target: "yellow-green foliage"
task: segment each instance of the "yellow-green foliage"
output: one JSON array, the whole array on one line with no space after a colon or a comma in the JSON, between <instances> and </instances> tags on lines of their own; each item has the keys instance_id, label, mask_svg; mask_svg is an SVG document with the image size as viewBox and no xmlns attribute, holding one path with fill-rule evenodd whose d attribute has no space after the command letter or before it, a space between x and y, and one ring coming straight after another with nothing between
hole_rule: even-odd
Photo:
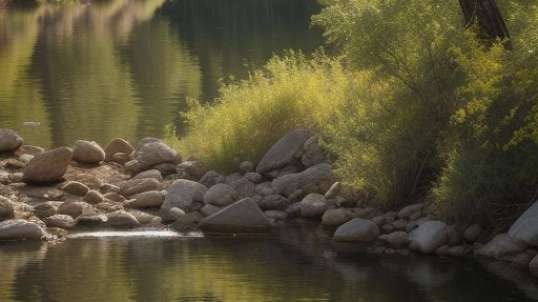
<instances>
[{"instance_id":1,"label":"yellow-green foliage","mask_svg":"<svg viewBox=\"0 0 538 302\"><path fill-rule=\"evenodd\" d=\"M205 106L193 101L192 109L186 116L189 130L185 138L176 144L183 154L201 159L210 167L220 170L229 170L235 168L238 161L243 160L257 161L270 146L290 129L301 127L317 130L329 123L338 104L343 101L348 79L339 63L335 60L330 60L320 55L315 59L310 61L299 55L291 54L285 57L272 59L263 70L256 72L247 80L222 87L221 96L213 106Z\"/></svg>"}]
</instances>

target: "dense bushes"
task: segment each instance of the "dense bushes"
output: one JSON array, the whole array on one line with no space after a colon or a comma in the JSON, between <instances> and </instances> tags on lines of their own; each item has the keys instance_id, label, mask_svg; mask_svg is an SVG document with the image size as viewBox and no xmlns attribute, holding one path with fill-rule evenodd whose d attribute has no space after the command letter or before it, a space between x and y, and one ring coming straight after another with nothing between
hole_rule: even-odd
<instances>
[{"instance_id":1,"label":"dense bushes","mask_svg":"<svg viewBox=\"0 0 538 302\"><path fill-rule=\"evenodd\" d=\"M341 49L342 58L338 60L316 59L309 61L301 57L275 58L261 71L248 80L223 88L221 100L213 107L197 107L189 114L190 132L180 144L186 153L195 154L215 167L227 168L234 164L233 159L257 159L268 146L290 128L302 126L315 129L322 137L325 148L333 155L337 171L343 180L372 193L376 202L383 205L398 205L419 199L431 199L436 201L443 213L454 218L478 218L488 221L516 213L518 208L535 198L538 175L538 57L538 7L530 1L499 0L512 35L513 51L507 51L498 43L487 47L478 42L471 31L462 27L463 21L457 1L411 0L327 0L325 9L314 19L314 23L324 28L327 40Z\"/></svg>"}]
</instances>

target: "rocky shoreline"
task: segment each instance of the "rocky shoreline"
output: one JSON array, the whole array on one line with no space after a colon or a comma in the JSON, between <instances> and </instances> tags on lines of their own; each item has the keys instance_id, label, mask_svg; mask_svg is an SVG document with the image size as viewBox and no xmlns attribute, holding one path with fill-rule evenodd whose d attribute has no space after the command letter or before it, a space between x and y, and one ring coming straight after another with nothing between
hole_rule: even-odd
<instances>
[{"instance_id":1,"label":"rocky shoreline","mask_svg":"<svg viewBox=\"0 0 538 302\"><path fill-rule=\"evenodd\" d=\"M183 160L177 152L156 138L145 138L133 145L122 139L114 139L104 148L93 142L79 140L71 148L62 147L51 150L24 144L23 138L10 129L0 129L0 240L44 240L58 243L71 231L86 228L169 228L179 231L201 230L205 233L240 233L265 232L289 222L302 220L317 221L322 228L331 233L335 245L344 244L363 245L365 250L370 253L407 255L414 253L453 257L474 257L504 262L538 276L538 204L532 205L511 227L506 233L490 234L477 224L447 223L436 216L433 204L419 203L388 212L368 205L367 196L340 183L333 174L332 168L314 136L307 130L297 129L290 132L273 145L257 165L248 161L239 163L237 172L227 175L205 169L203 163L193 160Z\"/></svg>"}]
</instances>

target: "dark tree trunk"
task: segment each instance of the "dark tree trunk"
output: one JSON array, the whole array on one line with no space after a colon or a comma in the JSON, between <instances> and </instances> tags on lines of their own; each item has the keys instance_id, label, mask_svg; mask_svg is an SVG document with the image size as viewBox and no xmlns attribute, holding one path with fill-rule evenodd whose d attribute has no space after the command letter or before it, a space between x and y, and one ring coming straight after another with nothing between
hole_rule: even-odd
<instances>
[{"instance_id":1,"label":"dark tree trunk","mask_svg":"<svg viewBox=\"0 0 538 302\"><path fill-rule=\"evenodd\" d=\"M506 48L511 49L512 45L511 45L509 33L503 18L499 10L495 0L459 0L460 5L466 22L466 26L471 26L476 25L478 29L480 37L490 43L500 38Z\"/></svg>"}]
</instances>

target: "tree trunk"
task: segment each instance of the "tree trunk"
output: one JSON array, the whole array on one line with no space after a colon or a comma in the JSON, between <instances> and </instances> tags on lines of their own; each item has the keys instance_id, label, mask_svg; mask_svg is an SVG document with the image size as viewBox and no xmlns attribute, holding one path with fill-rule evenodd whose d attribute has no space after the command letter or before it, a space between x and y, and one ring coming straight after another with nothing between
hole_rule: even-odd
<instances>
[{"instance_id":1,"label":"tree trunk","mask_svg":"<svg viewBox=\"0 0 538 302\"><path fill-rule=\"evenodd\" d=\"M506 48L511 49L512 45L510 39L509 33L503 18L499 10L495 0L459 0L460 5L464 16L467 27L476 25L478 29L478 33L481 38L489 43L494 41L500 39Z\"/></svg>"}]
</instances>

